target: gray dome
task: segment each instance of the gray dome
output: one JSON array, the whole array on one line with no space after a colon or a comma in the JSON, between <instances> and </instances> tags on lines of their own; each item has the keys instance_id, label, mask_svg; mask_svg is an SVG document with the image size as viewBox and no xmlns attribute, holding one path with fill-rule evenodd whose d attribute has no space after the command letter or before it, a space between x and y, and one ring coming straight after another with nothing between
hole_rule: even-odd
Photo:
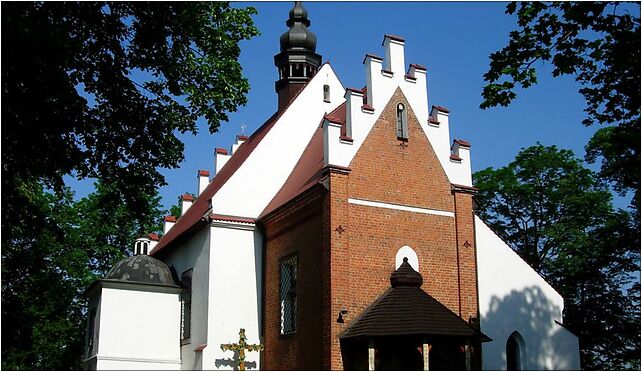
<instances>
[{"instance_id":1,"label":"gray dome","mask_svg":"<svg viewBox=\"0 0 642 372\"><path fill-rule=\"evenodd\" d=\"M126 282L133 282L172 286L176 286L171 272L169 268L164 262L146 255L135 255L124 259L117 263L106 275L104 279L116 280Z\"/></svg>"},{"instance_id":2,"label":"gray dome","mask_svg":"<svg viewBox=\"0 0 642 372\"><path fill-rule=\"evenodd\" d=\"M289 13L289 18L286 24L290 29L281 35L280 42L281 51L296 50L315 52L317 42L315 34L307 29L311 22L307 18L307 10L302 6L301 2L297 1L292 9Z\"/></svg>"}]
</instances>

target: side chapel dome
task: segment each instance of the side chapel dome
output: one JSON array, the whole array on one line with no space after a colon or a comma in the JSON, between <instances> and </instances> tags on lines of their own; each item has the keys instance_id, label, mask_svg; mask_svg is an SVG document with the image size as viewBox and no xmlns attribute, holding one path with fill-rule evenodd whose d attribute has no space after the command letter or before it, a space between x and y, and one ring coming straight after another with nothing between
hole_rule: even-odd
<instances>
[{"instance_id":1,"label":"side chapel dome","mask_svg":"<svg viewBox=\"0 0 642 372\"><path fill-rule=\"evenodd\" d=\"M171 272L168 266L163 262L147 255L140 254L125 258L116 264L106 275L104 279L116 280L126 282L133 282L171 286L176 286Z\"/></svg>"}]
</instances>

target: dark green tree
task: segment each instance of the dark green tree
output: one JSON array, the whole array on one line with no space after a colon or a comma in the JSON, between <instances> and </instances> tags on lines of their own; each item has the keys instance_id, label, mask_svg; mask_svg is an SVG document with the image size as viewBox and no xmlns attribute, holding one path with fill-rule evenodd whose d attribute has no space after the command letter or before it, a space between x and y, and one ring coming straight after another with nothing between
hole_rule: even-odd
<instances>
[{"instance_id":1,"label":"dark green tree","mask_svg":"<svg viewBox=\"0 0 642 372\"><path fill-rule=\"evenodd\" d=\"M197 132L196 119L204 116L212 133L240 105L244 105L249 87L238 62L240 41L254 37L258 32L252 21L253 8L233 8L226 2L26 2L2 4L2 322L2 369L80 369L83 303L80 292L127 250L134 237L154 229L152 221L159 222L157 187L165 183L158 169L176 167L183 158L183 145L177 137L178 133ZM97 191L89 197L75 203L63 181L67 175L82 179L90 177L98 180Z\"/></svg>"},{"instance_id":2,"label":"dark green tree","mask_svg":"<svg viewBox=\"0 0 642 372\"><path fill-rule=\"evenodd\" d=\"M571 75L582 85L580 92L586 100L584 125L600 124L605 126L599 128L586 147L586 160L591 163L601 159L600 176L612 182L615 190L621 193L633 192L631 204L639 215L640 195L640 3L606 2L512 2L507 7L506 13L517 16L518 29L510 32L508 45L501 50L491 54L489 71L483 76L488 83L483 90L481 107L506 106L516 98L516 87L527 88L538 82L536 68L543 60L552 63L552 76Z\"/></svg>"},{"instance_id":3,"label":"dark green tree","mask_svg":"<svg viewBox=\"0 0 642 372\"><path fill-rule=\"evenodd\" d=\"M246 102L249 85L237 60L240 53L239 42L258 34L250 18L254 8L236 9L223 2L25 2L2 4L2 153L3 225L19 223L26 199L21 192L21 183L36 180L57 191L63 186L63 175L72 174L79 178L92 177L116 186L132 210L142 214L147 210L146 196L165 182L157 167L176 167L183 158L183 146L176 133L197 132L196 119L203 116L214 133L227 114Z\"/></svg>"},{"instance_id":4,"label":"dark green tree","mask_svg":"<svg viewBox=\"0 0 642 372\"><path fill-rule=\"evenodd\" d=\"M559 150L554 146L548 148L538 144L520 151L515 160L505 167L497 169L488 168L474 174L474 182L480 191L476 198L479 207L478 214L528 263L554 287L565 299L564 319L566 325L578 335L580 343L581 361L583 369L640 369L640 305L639 282L635 273L639 273L640 237L637 233L635 218L627 211L613 209L612 196L607 186L569 150Z\"/></svg>"},{"instance_id":5,"label":"dark green tree","mask_svg":"<svg viewBox=\"0 0 642 372\"><path fill-rule=\"evenodd\" d=\"M148 202L153 208L150 214L141 219L134 218L125 204L109 200L116 194L112 186L97 183L95 192L77 202L73 202L73 194L67 187L58 193L47 192L40 184L36 183L30 188L31 208L38 208L38 214L46 218L31 226L35 230L30 233L15 230L12 235L20 236L2 244L2 369L81 369L82 348L84 341L85 308L86 302L82 292L98 277L103 276L113 264L131 252L132 242L144 231L152 232L160 229L159 222L162 212L159 208L159 198L156 194L148 196Z\"/></svg>"}]
</instances>

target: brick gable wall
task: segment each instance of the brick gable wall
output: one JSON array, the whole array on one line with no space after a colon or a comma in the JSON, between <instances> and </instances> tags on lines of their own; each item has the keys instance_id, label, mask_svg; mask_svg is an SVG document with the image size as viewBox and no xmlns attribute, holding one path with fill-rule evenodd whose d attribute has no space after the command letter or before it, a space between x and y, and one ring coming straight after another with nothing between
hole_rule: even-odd
<instances>
[{"instance_id":1,"label":"brick gable wall","mask_svg":"<svg viewBox=\"0 0 642 372\"><path fill-rule=\"evenodd\" d=\"M395 267L395 255L402 246L411 246L418 255L420 272L424 278L423 289L465 320L478 315L475 248L473 224L472 195L454 191L418 121L401 91L397 89L350 165L351 172L328 172L329 192L320 192L314 197L292 202L278 218L271 215L265 225L266 236L265 285L265 336L264 369L344 369L339 337L354 319L390 287L389 278ZM296 251L299 252L299 282L296 287L299 298L298 330L296 335L288 338L279 337L278 259ZM352 204L347 199L352 198L451 212L456 216L441 216ZM409 137L405 149L396 136L396 104L402 101L408 109ZM348 310L343 324L335 322L341 310Z\"/></svg>"},{"instance_id":2,"label":"brick gable wall","mask_svg":"<svg viewBox=\"0 0 642 372\"><path fill-rule=\"evenodd\" d=\"M350 165L351 171L348 175L333 175L330 184L330 205L331 305L330 316L336 317L341 309L348 310L345 324L331 322L331 369L344 369L338 337L358 315L390 287L389 276L395 269L395 255L402 246L410 246L417 253L420 272L424 278L423 289L464 319L477 316L477 291L471 194L453 193L451 185L413 111L399 88L393 95ZM392 204L397 204L456 213L455 217L441 216L352 204L347 203L348 197ZM401 101L408 110L408 140L403 147L396 134L396 106ZM346 230L341 234L335 231L340 225ZM462 244L467 241L472 247L466 250Z\"/></svg>"}]
</instances>

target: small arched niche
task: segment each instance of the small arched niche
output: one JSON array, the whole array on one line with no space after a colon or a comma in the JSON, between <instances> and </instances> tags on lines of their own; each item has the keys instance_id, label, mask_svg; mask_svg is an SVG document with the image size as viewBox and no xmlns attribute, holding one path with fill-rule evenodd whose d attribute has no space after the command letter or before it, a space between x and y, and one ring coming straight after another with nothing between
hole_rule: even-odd
<instances>
[{"instance_id":1,"label":"small arched niche","mask_svg":"<svg viewBox=\"0 0 642 372\"><path fill-rule=\"evenodd\" d=\"M506 369L510 371L526 370L526 355L525 344L523 338L519 332L515 331L508 337L506 344Z\"/></svg>"},{"instance_id":2,"label":"small arched niche","mask_svg":"<svg viewBox=\"0 0 642 372\"><path fill-rule=\"evenodd\" d=\"M395 262L395 269L398 269L403 262L404 257L408 258L408 262L415 271L419 272L419 268L418 259L416 252L412 248L408 246L402 246L398 251L396 255Z\"/></svg>"}]
</instances>

